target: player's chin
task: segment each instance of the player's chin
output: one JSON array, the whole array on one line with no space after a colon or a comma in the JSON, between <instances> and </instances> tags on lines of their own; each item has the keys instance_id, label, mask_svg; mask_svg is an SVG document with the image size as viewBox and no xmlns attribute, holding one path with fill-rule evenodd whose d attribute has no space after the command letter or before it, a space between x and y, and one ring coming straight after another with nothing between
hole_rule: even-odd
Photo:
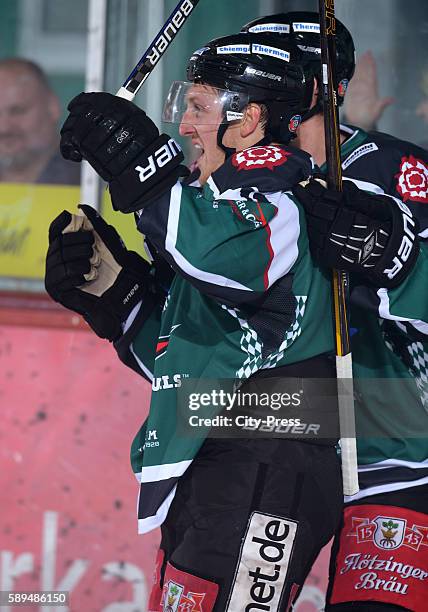
<instances>
[{"instance_id":1,"label":"player's chin","mask_svg":"<svg viewBox=\"0 0 428 612\"><path fill-rule=\"evenodd\" d=\"M199 169L199 167L198 160L194 160L189 166L189 169L191 173L192 173Z\"/></svg>"},{"instance_id":2,"label":"player's chin","mask_svg":"<svg viewBox=\"0 0 428 612\"><path fill-rule=\"evenodd\" d=\"M210 168L210 165L205 158L203 154L194 162L196 164L195 168L199 170L200 173L199 178L199 183L204 184L210 175L212 171Z\"/></svg>"}]
</instances>

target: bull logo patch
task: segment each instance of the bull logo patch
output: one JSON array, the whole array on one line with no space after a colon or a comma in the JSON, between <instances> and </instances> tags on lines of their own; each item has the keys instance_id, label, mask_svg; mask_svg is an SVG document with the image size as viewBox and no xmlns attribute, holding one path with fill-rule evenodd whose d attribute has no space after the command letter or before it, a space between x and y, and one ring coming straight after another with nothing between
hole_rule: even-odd
<instances>
[{"instance_id":1,"label":"bull logo patch","mask_svg":"<svg viewBox=\"0 0 428 612\"><path fill-rule=\"evenodd\" d=\"M411 155L408 157L402 157L401 161L400 172L394 177L398 179L396 188L401 197L404 202L408 200L424 203L428 203L428 166L425 162Z\"/></svg>"},{"instance_id":2,"label":"bull logo patch","mask_svg":"<svg viewBox=\"0 0 428 612\"><path fill-rule=\"evenodd\" d=\"M232 156L232 163L239 171L244 170L249 170L261 168L267 168L272 170L277 166L284 164L288 159L291 153L273 145L258 147L253 147L237 153Z\"/></svg>"}]
</instances>

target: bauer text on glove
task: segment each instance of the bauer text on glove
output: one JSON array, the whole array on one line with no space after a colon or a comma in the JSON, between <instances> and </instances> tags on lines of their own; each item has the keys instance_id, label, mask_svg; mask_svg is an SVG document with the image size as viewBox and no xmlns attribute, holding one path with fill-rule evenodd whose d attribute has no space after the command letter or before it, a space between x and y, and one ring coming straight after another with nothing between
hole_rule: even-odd
<instances>
[{"instance_id":1,"label":"bauer text on glove","mask_svg":"<svg viewBox=\"0 0 428 612\"><path fill-rule=\"evenodd\" d=\"M139 210L170 189L180 177L188 173L186 168L180 165L184 158L181 148L176 141L165 134L159 135L158 129L144 111L132 103L107 93L81 93L72 100L67 107L70 112L61 130L61 141L60 146L63 157L73 161L87 160L101 177L108 182L114 210L127 213Z\"/></svg>"},{"instance_id":2,"label":"bauer text on glove","mask_svg":"<svg viewBox=\"0 0 428 612\"><path fill-rule=\"evenodd\" d=\"M326 188L320 180L312 179L305 185L300 184L293 187L293 192L305 209L311 251L315 260L322 265L355 273L377 287L391 288L400 284L413 267L419 251L418 224L408 207L396 199L382 195L373 195L359 189L351 181L343 181L343 192L337 192Z\"/></svg>"}]
</instances>

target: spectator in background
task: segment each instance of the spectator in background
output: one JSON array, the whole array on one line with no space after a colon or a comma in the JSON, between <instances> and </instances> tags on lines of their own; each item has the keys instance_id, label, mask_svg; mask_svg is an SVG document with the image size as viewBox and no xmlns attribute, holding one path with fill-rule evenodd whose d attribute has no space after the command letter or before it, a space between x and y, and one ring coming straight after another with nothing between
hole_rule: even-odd
<instances>
[{"instance_id":1,"label":"spectator in background","mask_svg":"<svg viewBox=\"0 0 428 612\"><path fill-rule=\"evenodd\" d=\"M416 109L416 115L422 118L425 124L428 125L428 68L426 68L422 74L420 85L425 98L420 102Z\"/></svg>"},{"instance_id":2,"label":"spectator in background","mask_svg":"<svg viewBox=\"0 0 428 612\"><path fill-rule=\"evenodd\" d=\"M381 98L379 94L376 61L371 51L367 51L361 55L356 63L354 75L352 79L349 83L344 103L344 107L346 118L346 122L359 127L367 131L369 131L377 128L377 124L386 108L394 102L394 97L387 97Z\"/></svg>"},{"instance_id":3,"label":"spectator in background","mask_svg":"<svg viewBox=\"0 0 428 612\"><path fill-rule=\"evenodd\" d=\"M344 102L345 122L360 127L366 131L377 130L379 122L386 108L395 102L395 98L389 96L384 98L379 95L378 80L378 74L375 57L371 51L367 51L361 55L356 63L355 72L353 77L349 84ZM423 125L428 126L428 67L422 73L420 81L420 88L424 97L414 110L415 114L415 121L419 121L421 117ZM428 140L420 141L418 145L428 150Z\"/></svg>"},{"instance_id":4,"label":"spectator in background","mask_svg":"<svg viewBox=\"0 0 428 612\"><path fill-rule=\"evenodd\" d=\"M80 172L73 164L63 159L59 152L59 136L57 125L61 115L60 102L50 87L46 75L38 65L28 60L17 58L0 59L0 182L22 183L66 184L75 185L80 183Z\"/></svg>"}]
</instances>

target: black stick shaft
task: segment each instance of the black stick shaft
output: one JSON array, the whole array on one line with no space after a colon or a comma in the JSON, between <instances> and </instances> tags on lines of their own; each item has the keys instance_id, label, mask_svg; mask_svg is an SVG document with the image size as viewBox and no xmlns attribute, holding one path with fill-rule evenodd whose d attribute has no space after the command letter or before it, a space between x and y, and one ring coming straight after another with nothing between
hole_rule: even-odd
<instances>
[{"instance_id":1,"label":"black stick shaft","mask_svg":"<svg viewBox=\"0 0 428 612\"><path fill-rule=\"evenodd\" d=\"M338 398L341 438L340 443L341 449L343 488L345 495L353 495L359 491L355 426L352 373L352 358L350 345L346 303L348 281L346 272L333 270L333 294L336 347L336 364L338 383ZM323 81L322 85L324 116L328 186L338 191L342 191L342 173L340 151L340 133L334 75L334 68L336 56L335 43L335 35L336 25L334 9L334 0L319 0L322 69Z\"/></svg>"},{"instance_id":2,"label":"black stick shaft","mask_svg":"<svg viewBox=\"0 0 428 612\"><path fill-rule=\"evenodd\" d=\"M322 91L324 111L324 120L327 168L327 179L329 188L342 191L342 174L340 152L340 132L338 116L337 99L334 83L334 68L336 55L335 42L336 21L334 11L334 0L319 0L321 47L322 75ZM346 308L346 298L348 282L347 275L344 271L333 271L333 288L336 343L336 355L341 356L350 354L350 348L347 313Z\"/></svg>"},{"instance_id":3,"label":"black stick shaft","mask_svg":"<svg viewBox=\"0 0 428 612\"><path fill-rule=\"evenodd\" d=\"M155 67L187 20L200 0L181 0L174 9L166 22L153 40L116 95L132 101L136 94Z\"/></svg>"}]
</instances>

